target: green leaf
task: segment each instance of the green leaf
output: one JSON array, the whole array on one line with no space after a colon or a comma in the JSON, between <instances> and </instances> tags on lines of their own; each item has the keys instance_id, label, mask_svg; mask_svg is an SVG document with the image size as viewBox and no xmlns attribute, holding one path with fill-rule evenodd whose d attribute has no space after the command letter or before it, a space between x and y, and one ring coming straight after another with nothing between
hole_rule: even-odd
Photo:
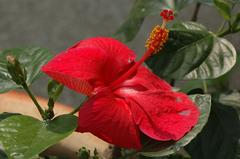
<instances>
[{"instance_id":1,"label":"green leaf","mask_svg":"<svg viewBox=\"0 0 240 159\"><path fill-rule=\"evenodd\" d=\"M1 150L1 147L0 150L0 159L8 159L8 158L5 152Z\"/></svg>"},{"instance_id":2,"label":"green leaf","mask_svg":"<svg viewBox=\"0 0 240 159\"><path fill-rule=\"evenodd\" d=\"M229 106L233 108L238 112L239 118L240 120L240 95L239 91L235 90L229 93L223 93L216 95L215 93L215 97L218 102L224 105Z\"/></svg>"},{"instance_id":3,"label":"green leaf","mask_svg":"<svg viewBox=\"0 0 240 159\"><path fill-rule=\"evenodd\" d=\"M7 154L10 159L21 158L30 158L40 153L52 145L56 144L61 140L65 138L69 135L76 129L77 125L77 117L70 115L62 115L57 117L50 121L40 121L32 117L20 115L16 116L12 116L0 122L0 145L2 145L3 149Z\"/></svg>"},{"instance_id":4,"label":"green leaf","mask_svg":"<svg viewBox=\"0 0 240 159\"><path fill-rule=\"evenodd\" d=\"M163 148L161 146L161 150L154 152L142 152L141 154L145 156L151 157L155 157L164 156L172 154L176 152L181 148L188 144L191 140L195 138L199 132L200 133L204 126L207 122L209 115L211 107L211 96L209 95L190 95L191 99L195 102L199 109L201 113L200 117L198 122L191 131L186 134L183 138L176 142ZM162 146L162 143L161 144Z\"/></svg>"},{"instance_id":5,"label":"green leaf","mask_svg":"<svg viewBox=\"0 0 240 159\"><path fill-rule=\"evenodd\" d=\"M3 93L13 89L19 88L19 87L16 83L11 80L11 77L7 70L7 65L6 56L8 55L12 55L17 58L22 65L23 65L27 72L27 84L30 85L40 74L40 68L52 57L49 51L48 50L37 47L30 47L28 48L23 48L7 49L0 52L0 93Z\"/></svg>"},{"instance_id":6,"label":"green leaf","mask_svg":"<svg viewBox=\"0 0 240 159\"><path fill-rule=\"evenodd\" d=\"M231 4L225 0L213 0L214 4L218 10L220 14L225 18L223 19L230 20L231 20Z\"/></svg>"},{"instance_id":7,"label":"green leaf","mask_svg":"<svg viewBox=\"0 0 240 159\"><path fill-rule=\"evenodd\" d=\"M147 62L148 66L152 69L154 73L161 77L165 78L182 79L211 79L219 77L227 72L235 65L236 61L236 51L232 44L225 39L217 37L212 33L208 31L205 27L200 24L192 22L176 23L170 30L169 40L168 41L161 52L151 57Z\"/></svg>"},{"instance_id":8,"label":"green leaf","mask_svg":"<svg viewBox=\"0 0 240 159\"><path fill-rule=\"evenodd\" d=\"M234 109L228 106L224 105L221 104L217 102L213 102L212 110L207 124L206 125L203 130L186 148L188 152L193 159L234 159L237 150L238 142L240 135L240 124L239 120L238 115Z\"/></svg>"},{"instance_id":9,"label":"green leaf","mask_svg":"<svg viewBox=\"0 0 240 159\"><path fill-rule=\"evenodd\" d=\"M143 22L146 16L159 14L163 9L170 9L174 10L175 13L183 8L187 5L191 3L193 0L135 0L132 8L126 20L120 27L113 36L115 38L125 43L130 41L133 40L136 35L140 29Z\"/></svg>"},{"instance_id":10,"label":"green leaf","mask_svg":"<svg viewBox=\"0 0 240 159\"><path fill-rule=\"evenodd\" d=\"M5 119L12 116L17 115L21 115L17 113L12 113L4 112L0 114L0 122Z\"/></svg>"},{"instance_id":11,"label":"green leaf","mask_svg":"<svg viewBox=\"0 0 240 159\"><path fill-rule=\"evenodd\" d=\"M238 27L239 25L240 27L240 13L239 13L235 15L234 20L232 26L233 29L237 29Z\"/></svg>"}]
</instances>

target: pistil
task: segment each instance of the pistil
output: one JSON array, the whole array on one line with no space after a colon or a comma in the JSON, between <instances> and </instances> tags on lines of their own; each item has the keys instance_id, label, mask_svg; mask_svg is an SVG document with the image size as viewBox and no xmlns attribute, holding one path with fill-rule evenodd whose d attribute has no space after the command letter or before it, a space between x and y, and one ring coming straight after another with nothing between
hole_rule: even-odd
<instances>
[{"instance_id":1,"label":"pistil","mask_svg":"<svg viewBox=\"0 0 240 159\"><path fill-rule=\"evenodd\" d=\"M158 25L154 27L146 43L145 48L146 46L146 51L139 61L136 62L132 67L116 80L115 81L111 83L109 87L113 89L114 88L131 76L134 72L136 72L140 65L147 59L152 55L157 53L162 49L168 38L168 35L169 31L166 27L167 22L168 22L174 19L173 12L170 10L165 10L160 13L160 14L163 18L163 22L161 26Z\"/></svg>"}]
</instances>

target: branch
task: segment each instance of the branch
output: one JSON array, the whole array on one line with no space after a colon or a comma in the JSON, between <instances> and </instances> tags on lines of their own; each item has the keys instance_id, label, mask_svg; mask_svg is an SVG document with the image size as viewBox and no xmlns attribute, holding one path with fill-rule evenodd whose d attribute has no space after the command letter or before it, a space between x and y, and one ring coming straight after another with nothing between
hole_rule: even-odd
<instances>
[{"instance_id":1,"label":"branch","mask_svg":"<svg viewBox=\"0 0 240 159\"><path fill-rule=\"evenodd\" d=\"M196 22L197 21L198 15L201 5L201 3L197 2L197 4L196 4L194 12L192 17L191 20L192 21Z\"/></svg>"}]
</instances>

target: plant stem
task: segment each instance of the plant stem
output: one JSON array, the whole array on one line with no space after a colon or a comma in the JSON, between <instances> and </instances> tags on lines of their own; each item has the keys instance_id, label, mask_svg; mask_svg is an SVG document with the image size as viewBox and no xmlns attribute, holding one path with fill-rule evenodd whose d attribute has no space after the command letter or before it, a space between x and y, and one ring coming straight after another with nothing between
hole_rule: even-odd
<instances>
[{"instance_id":1,"label":"plant stem","mask_svg":"<svg viewBox=\"0 0 240 159\"><path fill-rule=\"evenodd\" d=\"M197 2L197 4L196 4L194 12L192 17L191 20L192 21L196 22L197 21L198 15L201 5L201 3Z\"/></svg>"},{"instance_id":2,"label":"plant stem","mask_svg":"<svg viewBox=\"0 0 240 159\"><path fill-rule=\"evenodd\" d=\"M79 110L83 105L87 99L87 97L82 103L71 112L69 114L73 115L74 114L79 111Z\"/></svg>"},{"instance_id":3,"label":"plant stem","mask_svg":"<svg viewBox=\"0 0 240 159\"><path fill-rule=\"evenodd\" d=\"M25 83L22 84L22 85L24 89L32 100L35 105L37 108L41 116L45 121L46 117L45 119L45 113L41 106L40 105L37 101L36 99L30 90L27 84Z\"/></svg>"},{"instance_id":4,"label":"plant stem","mask_svg":"<svg viewBox=\"0 0 240 159\"><path fill-rule=\"evenodd\" d=\"M206 80L203 80L203 85L204 93L207 94L208 93L208 89Z\"/></svg>"},{"instance_id":5,"label":"plant stem","mask_svg":"<svg viewBox=\"0 0 240 159\"><path fill-rule=\"evenodd\" d=\"M240 31L240 27L234 30L231 30L231 28L229 28L224 31L217 34L219 37L222 37L226 35L236 33Z\"/></svg>"}]
</instances>

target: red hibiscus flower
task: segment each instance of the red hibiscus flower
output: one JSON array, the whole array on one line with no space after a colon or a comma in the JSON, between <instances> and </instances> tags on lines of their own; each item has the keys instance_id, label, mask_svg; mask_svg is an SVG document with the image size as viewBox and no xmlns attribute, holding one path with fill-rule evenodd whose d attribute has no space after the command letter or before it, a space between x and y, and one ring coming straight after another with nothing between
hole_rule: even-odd
<instances>
[{"instance_id":1,"label":"red hibiscus flower","mask_svg":"<svg viewBox=\"0 0 240 159\"><path fill-rule=\"evenodd\" d=\"M54 58L42 68L43 72L72 89L80 93L86 94L89 98L83 105L79 111L78 132L89 132L108 142L122 147L129 148L141 149L140 132L153 139L161 141L178 140L184 136L198 121L199 111L192 101L185 94L172 91L171 86L149 71L148 69L141 65L147 57L149 57L155 50L151 47L151 37L148 43L148 50L139 62L135 62L135 53L123 44L115 39L104 37L97 37L81 41L72 47L61 53Z\"/></svg>"}]
</instances>

